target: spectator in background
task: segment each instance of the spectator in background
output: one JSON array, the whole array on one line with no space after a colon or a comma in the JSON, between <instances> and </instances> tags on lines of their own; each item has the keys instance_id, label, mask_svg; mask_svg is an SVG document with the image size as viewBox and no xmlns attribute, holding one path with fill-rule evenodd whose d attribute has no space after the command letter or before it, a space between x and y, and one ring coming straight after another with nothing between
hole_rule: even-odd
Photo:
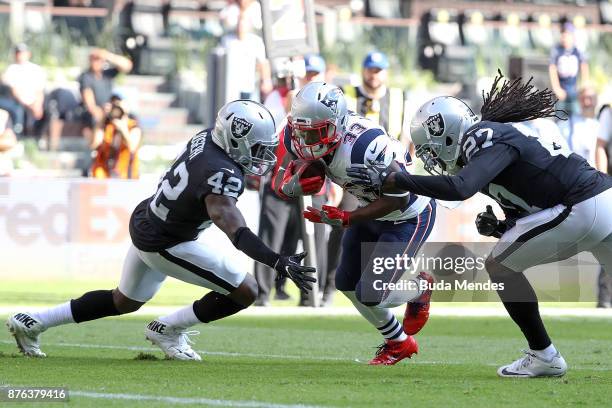
<instances>
[{"instance_id":1,"label":"spectator in background","mask_svg":"<svg viewBox=\"0 0 612 408\"><path fill-rule=\"evenodd\" d=\"M116 94L111 96L110 101L105 107L106 116L103 126L97 129L94 138L95 156L90 174L95 178L108 178L137 179L139 175L139 161L137 156L142 137L142 132L135 118L129 115L124 106L120 95Z\"/></svg>"},{"instance_id":2,"label":"spectator in background","mask_svg":"<svg viewBox=\"0 0 612 408\"><path fill-rule=\"evenodd\" d=\"M601 109L599 113L599 129L596 154L596 168L605 173L611 174L612 164L610 159L612 156L612 109L609 104L605 104ZM607 275L602 268L600 271L598 282L598 298L597 307L602 308L612 308L612 276L608 273Z\"/></svg>"},{"instance_id":3,"label":"spectator in background","mask_svg":"<svg viewBox=\"0 0 612 408\"><path fill-rule=\"evenodd\" d=\"M0 109L0 176L4 176L9 175L13 168L11 159L5 154L17 144L17 140L12 128L12 124L9 112L5 110Z\"/></svg>"},{"instance_id":4,"label":"spectator in background","mask_svg":"<svg viewBox=\"0 0 612 408\"><path fill-rule=\"evenodd\" d=\"M89 60L90 65L88 70L81 74L79 81L82 103L84 110L82 117L83 130L83 134L89 143L93 145L93 138L95 131L103 122L105 118L104 105L109 101L112 94L114 79L119 73L127 73L131 71L132 67L132 63L128 58L115 54L103 49L95 49L90 53ZM112 67L104 67L108 63Z\"/></svg>"},{"instance_id":5,"label":"spectator in background","mask_svg":"<svg viewBox=\"0 0 612 408\"><path fill-rule=\"evenodd\" d=\"M580 110L573 115L566 121L560 121L558 125L562 135L565 139L570 149L587 160L591 166L595 166L595 162L597 139L599 132L599 123L595 118L595 108L597 101L597 96L593 89L589 87L584 87L578 93L578 101Z\"/></svg>"},{"instance_id":6,"label":"spectator in background","mask_svg":"<svg viewBox=\"0 0 612 408\"><path fill-rule=\"evenodd\" d=\"M44 93L46 82L46 74L42 67L30 61L31 53L26 44L21 43L14 47L14 53L15 62L9 65L2 76L2 82L8 89L8 94L0 98L0 109L4 109L10 113L13 123L13 127L16 134L20 135L25 131L26 123L26 114L36 121L42 120L44 113Z\"/></svg>"},{"instance_id":7,"label":"spectator in background","mask_svg":"<svg viewBox=\"0 0 612 408\"><path fill-rule=\"evenodd\" d=\"M570 23L564 23L561 30L561 35L560 42L551 52L549 66L549 75L552 89L559 100L557 108L566 111L569 116L579 113L580 107L577 99L578 81L579 76L581 81L586 86L589 81L589 69L586 56L574 45L574 26Z\"/></svg>"},{"instance_id":8,"label":"spectator in background","mask_svg":"<svg viewBox=\"0 0 612 408\"><path fill-rule=\"evenodd\" d=\"M282 124L290 108L290 94L294 86L293 85L294 75L293 75L291 62L287 59L277 59L274 64L274 89L268 94L263 103L273 115L277 129L282 129Z\"/></svg>"},{"instance_id":9,"label":"spectator in background","mask_svg":"<svg viewBox=\"0 0 612 408\"><path fill-rule=\"evenodd\" d=\"M230 69L229 74L232 78L227 96L228 100L239 99L258 99L263 101L273 88L270 65L266 57L264 43L260 36L253 32L252 18L242 8L234 29L232 21L224 21L228 33L221 38L221 45L226 51L227 65ZM256 88L259 80L259 89Z\"/></svg>"},{"instance_id":10,"label":"spectator in background","mask_svg":"<svg viewBox=\"0 0 612 408\"><path fill-rule=\"evenodd\" d=\"M264 243L283 254L294 253L297 247L298 241L304 236L301 227L303 218L300 209L299 203L296 199L287 200L277 195L272 184L271 178L267 177L263 183L260 219L258 235ZM322 80L325 73L325 61L319 55L308 55L304 57L305 69L305 76L299 80L299 89L292 89L292 83L293 75L292 68L288 65L278 67L282 77L281 88L274 90L266 100L269 104L274 101L276 108L275 120L282 109L283 113L281 120L277 122L277 129L284 129L284 120L290 108L292 97L301 87L312 81ZM259 286L259 295L254 305L265 306L269 305L269 298L273 280L275 283L275 300L286 300L290 298L285 289L286 279L275 280L276 272L263 264L255 263L254 268L254 274ZM317 268L319 272L318 280L321 290L326 286L326 275L327 250L325 224L315 225L315 237ZM284 144L280 143L276 151L277 161L276 168L270 174L276 174L278 167L282 165L287 153ZM327 200L327 186L318 194L312 196L314 206L320 208ZM299 306L306 306L307 298L305 293L300 293ZM332 293L335 288L332 276Z\"/></svg>"},{"instance_id":11,"label":"spectator in background","mask_svg":"<svg viewBox=\"0 0 612 408\"><path fill-rule=\"evenodd\" d=\"M379 124L385 128L390 136L407 143L402 136L404 125L404 110L405 102L404 93L401 89L388 87L388 73L389 63L386 55L377 51L369 53L363 60L362 69L362 84L358 86L347 86L344 90L349 109Z\"/></svg>"}]
</instances>

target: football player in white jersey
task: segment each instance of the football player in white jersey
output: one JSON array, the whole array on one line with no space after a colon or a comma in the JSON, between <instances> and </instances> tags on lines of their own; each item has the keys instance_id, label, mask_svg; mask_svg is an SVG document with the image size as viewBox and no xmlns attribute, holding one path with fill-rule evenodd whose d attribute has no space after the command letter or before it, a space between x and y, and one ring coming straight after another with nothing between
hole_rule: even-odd
<instances>
[{"instance_id":1,"label":"football player in white jersey","mask_svg":"<svg viewBox=\"0 0 612 408\"><path fill-rule=\"evenodd\" d=\"M418 289L420 281L433 281L429 275L423 272L418 275L404 265L394 265L386 269L381 267L381 259L401 257L408 259L414 257L430 233L434 223L436 210L435 202L427 197L404 193L379 195L378 190L354 183L347 177L346 169L356 164L381 163L398 171L406 171L405 166L410 163L410 158L399 142L391 139L382 127L369 120L347 111L344 95L338 87L322 82L313 82L302 88L293 101L287 123L281 136L291 162L280 167L275 177L275 185L280 194L290 197L317 193L327 177L357 198L361 204L359 208L351 212L328 206L317 209L310 207L303 214L312 222L347 227L342 243L342 254L336 275L336 287L348 297L357 309L381 334L385 340L369 364L376 365L391 365L419 351L413 336L425 325L429 315L430 289ZM407 304L403 324L400 324L389 308ZM407 284L400 290L391 290L388 283L396 283L401 280ZM312 169L318 167L321 171L312 175Z\"/></svg>"}]
</instances>

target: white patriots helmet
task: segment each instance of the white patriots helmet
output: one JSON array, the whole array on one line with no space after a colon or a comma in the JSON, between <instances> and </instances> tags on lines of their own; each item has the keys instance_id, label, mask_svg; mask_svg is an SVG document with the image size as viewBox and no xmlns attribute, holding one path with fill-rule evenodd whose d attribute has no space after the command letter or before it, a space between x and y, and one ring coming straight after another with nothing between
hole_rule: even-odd
<instances>
[{"instance_id":1,"label":"white patriots helmet","mask_svg":"<svg viewBox=\"0 0 612 408\"><path fill-rule=\"evenodd\" d=\"M288 126L290 127L292 143L298 156L305 160L316 160L330 153L338 146L346 120L348 111L346 101L341 89L334 85L323 82L311 82L303 87L297 94L293 100L288 118Z\"/></svg>"},{"instance_id":2,"label":"white patriots helmet","mask_svg":"<svg viewBox=\"0 0 612 408\"><path fill-rule=\"evenodd\" d=\"M415 146L415 154L423 161L425 170L432 174L454 174L462 168L457 163L460 153L459 147L464 133L473 125L478 122L478 118L469 106L459 99L449 96L443 96L431 99L420 107L411 122L410 127L411 139Z\"/></svg>"},{"instance_id":3,"label":"white patriots helmet","mask_svg":"<svg viewBox=\"0 0 612 408\"><path fill-rule=\"evenodd\" d=\"M227 103L218 112L212 135L213 142L220 147L238 164L248 173L261 176L266 174L276 164L276 157L274 151L279 142L278 134L276 132L274 118L265 106L257 102L249 100L238 100Z\"/></svg>"}]
</instances>

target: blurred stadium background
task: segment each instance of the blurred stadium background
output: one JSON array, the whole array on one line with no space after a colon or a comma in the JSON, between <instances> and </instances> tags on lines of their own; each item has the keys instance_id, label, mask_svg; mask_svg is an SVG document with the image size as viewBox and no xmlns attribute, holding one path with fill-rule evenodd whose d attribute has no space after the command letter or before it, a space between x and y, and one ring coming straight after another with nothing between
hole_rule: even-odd
<instances>
[{"instance_id":1,"label":"blurred stadium background","mask_svg":"<svg viewBox=\"0 0 612 408\"><path fill-rule=\"evenodd\" d=\"M0 1L0 24L7 28L0 33L0 72L12 64L17 45L27 45L32 61L44 69L45 120L35 122L26 111L25 129L0 157L4 176L0 181L0 240L3 250L0 277L7 292L11 282L40 281L36 295L27 297L35 303L55 298L52 282L98 281L112 285L120 275L122 260L129 243L127 224L133 205L153 192L159 175L189 137L213 123L216 109L227 100L238 97L235 83L243 74L240 60L227 54L225 37L235 31L242 2L255 35L262 36L259 2L169 0L105 1L18 1ZM510 77L533 76L538 87L550 87L548 71L549 50L558 42L560 29L564 23L574 24L576 45L589 55L590 81L599 96L598 107L611 100L610 67L612 63L612 1L492 1L319 0L304 3L313 9L319 52L327 63L326 78L341 86L357 85L361 80L361 62L368 52L379 49L389 57L389 85L405 91L407 118L425 99L442 94L456 95L478 106L481 90L488 88L499 67ZM113 89L142 128L142 140L137 153L140 164L139 180L95 179L86 176L91 174L92 150L77 115L64 115L59 143L49 139L58 89L73 96L76 111L80 105L80 74L87 69L90 54L101 48L130 58L132 70L115 78ZM451 213L442 210L431 241L482 242L473 225L473 217L488 201L476 196ZM257 191L247 191L239 202L252 229L257 230L260 202ZM234 256L231 245L216 228L203 235L205 243ZM585 299L593 300L597 267L588 265L582 276ZM273 78L280 76L287 59L279 58L269 61ZM253 267L247 258L239 254L235 259L251 271ZM253 99L265 97L254 84ZM3 293L2 302L22 296Z\"/></svg>"},{"instance_id":2,"label":"blurred stadium background","mask_svg":"<svg viewBox=\"0 0 612 408\"><path fill-rule=\"evenodd\" d=\"M37 83L44 95L42 119L28 108L20 130L14 112L0 112L0 243L0 318L25 307L32 310L61 302L93 289L116 286L129 243L128 221L135 204L153 193L160 175L190 137L212 124L218 106L241 95L236 83L252 77L250 97L263 101L269 89L265 71L245 72L255 58L228 48L240 20L246 17L256 38L271 32L261 18L259 2L244 0L0 0L0 70L3 74L0 101L11 100L12 88L32 88L33 77L22 75L15 85L6 74L18 53L28 52L43 72ZM157 314L202 297L202 289L169 278L156 298L135 315L64 327L43 335L43 347L50 357L43 361L15 358L15 345L6 330L0 333L0 384L70 387L72 406L161 406L194 404L260 407L327 406L517 406L609 406L611 309L594 309L599 268L589 254L559 272L559 279L542 283L547 300L569 289L571 302L546 303L542 310L556 343L572 365L566 378L532 382L498 381L494 370L525 344L499 302L434 302L430 321L418 338L422 348L416 358L381 372L361 364L370 357L378 337L356 314L344 296L335 296L332 308L296 308L297 289L288 289L294 301L274 301L271 308L253 307L235 317L199 327L203 331L196 349L205 356L205 366L157 360L161 354L141 341L146 315ZM325 79L345 88L361 83L363 58L373 50L384 52L389 59L388 85L402 90L405 97L404 115L408 117L429 97L446 94L459 96L479 108L481 90L488 89L499 67L509 78L533 76L537 87L550 87L548 56L559 40L561 28L571 23L576 46L588 55L590 86L599 98L594 112L612 101L612 0L460 1L434 0L263 0L275 20L293 8L311 13L316 42L307 44L326 60ZM101 154L83 128L88 122L82 100L83 77L94 54L112 65L129 61L106 94L118 96L143 134L134 153L139 163L139 178L92 177L92 161ZM474 218L490 201L479 194L454 210L440 208L430 242L488 242L475 231ZM237 251L215 226L204 233L201 240L252 272L252 261ZM306 69L302 52L295 52L290 65L285 57L266 60L275 85L290 72L299 78ZM238 203L250 227L257 232L260 213L260 192L248 189Z\"/></svg>"}]
</instances>

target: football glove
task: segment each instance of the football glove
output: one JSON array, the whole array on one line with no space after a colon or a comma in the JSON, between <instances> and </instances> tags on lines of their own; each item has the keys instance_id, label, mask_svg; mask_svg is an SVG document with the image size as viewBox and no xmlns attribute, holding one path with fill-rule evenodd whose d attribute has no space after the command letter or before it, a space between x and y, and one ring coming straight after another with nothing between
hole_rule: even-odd
<instances>
[{"instance_id":1,"label":"football glove","mask_svg":"<svg viewBox=\"0 0 612 408\"><path fill-rule=\"evenodd\" d=\"M499 221L496 216L493 212L491 205L487 205L486 211L478 214L475 221L476 227L479 233L484 236L491 236L496 238L500 238L507 229L507 224L503 221Z\"/></svg>"},{"instance_id":2,"label":"football glove","mask_svg":"<svg viewBox=\"0 0 612 408\"><path fill-rule=\"evenodd\" d=\"M323 223L337 227L346 227L349 225L350 217L350 212L341 210L336 207L323 205L321 210L309 206L306 211L303 212L305 218L315 223Z\"/></svg>"},{"instance_id":3,"label":"football glove","mask_svg":"<svg viewBox=\"0 0 612 408\"><path fill-rule=\"evenodd\" d=\"M307 291L312 290L312 282L316 282L316 278L315 278L306 274L316 272L316 268L308 266L304 266L300 265L303 259L307 256L307 252L303 252L298 254L287 256L281 255L273 267L277 272L276 281L284 277L291 279L301 291Z\"/></svg>"},{"instance_id":4,"label":"football glove","mask_svg":"<svg viewBox=\"0 0 612 408\"><path fill-rule=\"evenodd\" d=\"M310 164L304 161L299 161L293 160L288 165L284 172L280 188L280 193L286 197L283 198L294 198L306 195L310 195L318 193L322 188L326 178L318 176L305 178L301 178L302 174Z\"/></svg>"},{"instance_id":5,"label":"football glove","mask_svg":"<svg viewBox=\"0 0 612 408\"><path fill-rule=\"evenodd\" d=\"M353 183L359 185L371 187L380 193L385 182L390 173L388 166L373 164L365 165L367 164L357 164L347 168L346 169L347 176L351 178Z\"/></svg>"}]
</instances>

